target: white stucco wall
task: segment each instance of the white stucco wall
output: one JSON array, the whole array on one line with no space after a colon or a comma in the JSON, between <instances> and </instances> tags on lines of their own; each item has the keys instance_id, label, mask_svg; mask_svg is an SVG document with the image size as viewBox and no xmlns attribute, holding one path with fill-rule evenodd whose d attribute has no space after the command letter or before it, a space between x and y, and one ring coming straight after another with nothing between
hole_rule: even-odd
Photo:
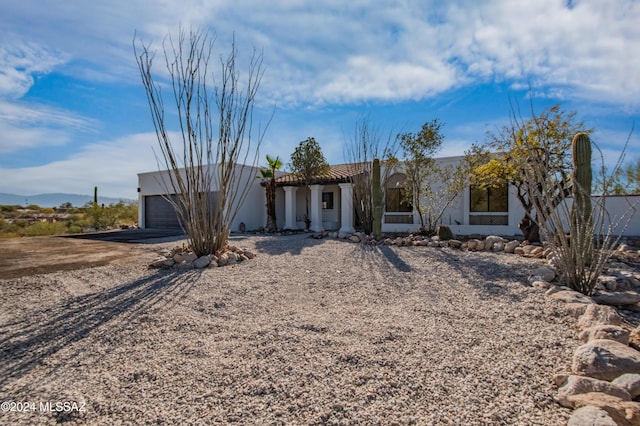
<instances>
[{"instance_id":1,"label":"white stucco wall","mask_svg":"<svg viewBox=\"0 0 640 426\"><path fill-rule=\"evenodd\" d=\"M238 192L238 189L245 185L249 185L249 190L231 226L231 231L237 231L241 222L245 224L247 230L256 229L266 224L266 198L265 189L260 184L261 180L256 178L259 174L259 168L239 165L236 169L236 178L232 184L231 191ZM171 189L169 178L169 171L156 171L138 174L139 201L139 225L144 228L144 220L145 216L144 205L144 197L150 195L164 195L175 192ZM214 178L211 185L211 191L218 191L219 187L217 178ZM242 202L238 197L235 201L236 205ZM184 177L184 169L180 172ZM217 166L209 165L210 169Z\"/></svg>"}]
</instances>

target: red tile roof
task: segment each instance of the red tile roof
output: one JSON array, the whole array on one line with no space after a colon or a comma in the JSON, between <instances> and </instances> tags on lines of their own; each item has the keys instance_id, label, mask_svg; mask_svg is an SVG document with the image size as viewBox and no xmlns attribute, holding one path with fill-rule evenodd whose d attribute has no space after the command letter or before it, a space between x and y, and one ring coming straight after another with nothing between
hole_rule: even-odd
<instances>
[{"instance_id":1,"label":"red tile roof","mask_svg":"<svg viewBox=\"0 0 640 426\"><path fill-rule=\"evenodd\" d=\"M312 184L319 184L338 183L349 182L351 178L364 172L364 166L370 163L349 163L347 164L331 165L327 173L312 178ZM279 186L299 186L304 184L304 178L295 174L287 174L276 179L276 184Z\"/></svg>"}]
</instances>

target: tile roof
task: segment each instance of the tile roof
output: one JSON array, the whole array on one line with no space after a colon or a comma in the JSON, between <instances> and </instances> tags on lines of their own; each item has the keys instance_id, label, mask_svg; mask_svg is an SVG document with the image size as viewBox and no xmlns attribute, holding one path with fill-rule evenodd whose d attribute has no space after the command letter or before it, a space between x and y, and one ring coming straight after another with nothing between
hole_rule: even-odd
<instances>
[{"instance_id":1,"label":"tile roof","mask_svg":"<svg viewBox=\"0 0 640 426\"><path fill-rule=\"evenodd\" d=\"M351 178L364 172L364 166L370 163L349 163L347 164L331 165L327 173L312 178L312 184L321 184L336 183L349 182ZM279 186L299 186L304 184L304 179L298 175L294 174L287 174L276 179L276 184Z\"/></svg>"}]
</instances>

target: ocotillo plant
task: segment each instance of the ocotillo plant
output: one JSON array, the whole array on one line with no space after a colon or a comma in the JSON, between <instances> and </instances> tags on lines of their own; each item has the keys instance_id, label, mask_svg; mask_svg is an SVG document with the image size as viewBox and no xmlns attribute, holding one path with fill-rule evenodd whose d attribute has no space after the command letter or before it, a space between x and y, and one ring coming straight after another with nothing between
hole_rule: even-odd
<instances>
[{"instance_id":1,"label":"ocotillo plant","mask_svg":"<svg viewBox=\"0 0 640 426\"><path fill-rule=\"evenodd\" d=\"M98 188L96 185L94 188L94 202L93 200L94 207L97 207L98 203Z\"/></svg>"},{"instance_id":2,"label":"ocotillo plant","mask_svg":"<svg viewBox=\"0 0 640 426\"><path fill-rule=\"evenodd\" d=\"M377 158L373 160L372 173L372 187L373 221L373 234L376 239L381 238L382 220L382 202L381 175L380 162Z\"/></svg>"}]
</instances>

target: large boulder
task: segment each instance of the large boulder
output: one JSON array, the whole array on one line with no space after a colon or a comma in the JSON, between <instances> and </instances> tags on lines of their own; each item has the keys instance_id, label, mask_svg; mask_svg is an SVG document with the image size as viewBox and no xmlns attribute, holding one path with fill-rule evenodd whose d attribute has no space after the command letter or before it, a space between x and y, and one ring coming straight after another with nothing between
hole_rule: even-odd
<instances>
[{"instance_id":1,"label":"large boulder","mask_svg":"<svg viewBox=\"0 0 640 426\"><path fill-rule=\"evenodd\" d=\"M594 304L587 307L584 314L578 319L578 327L582 330L586 329L595 325L621 325L623 321L622 317L611 307Z\"/></svg>"},{"instance_id":2,"label":"large boulder","mask_svg":"<svg viewBox=\"0 0 640 426\"><path fill-rule=\"evenodd\" d=\"M564 383L559 387L556 401L561 405L568 408L575 408L569 397L574 395L595 392L599 392L614 396L626 401L630 401L632 399L630 395L626 390L607 381L581 376L571 375L566 378Z\"/></svg>"},{"instance_id":3,"label":"large boulder","mask_svg":"<svg viewBox=\"0 0 640 426\"><path fill-rule=\"evenodd\" d=\"M640 374L640 353L634 349L619 342L611 340L597 339L589 342L577 348L574 354L572 362L572 371L577 374L584 375L598 379L610 381L626 373L633 373Z\"/></svg>"},{"instance_id":4,"label":"large boulder","mask_svg":"<svg viewBox=\"0 0 640 426\"><path fill-rule=\"evenodd\" d=\"M568 421L567 426L617 426L617 424L609 415L606 411L600 408L592 406L584 406L574 411Z\"/></svg>"}]
</instances>

